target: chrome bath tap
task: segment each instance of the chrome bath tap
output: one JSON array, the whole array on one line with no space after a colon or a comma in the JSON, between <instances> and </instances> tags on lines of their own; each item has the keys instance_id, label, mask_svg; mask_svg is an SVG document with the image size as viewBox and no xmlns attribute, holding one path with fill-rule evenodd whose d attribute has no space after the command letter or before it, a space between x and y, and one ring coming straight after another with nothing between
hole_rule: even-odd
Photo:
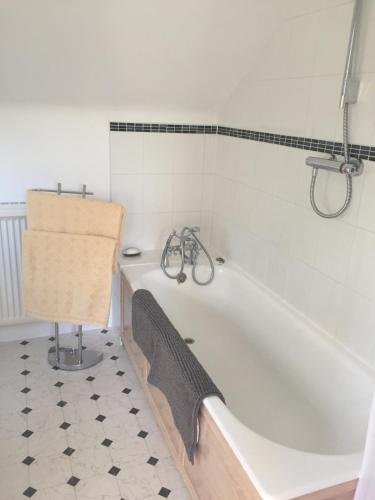
<instances>
[{"instance_id":1,"label":"chrome bath tap","mask_svg":"<svg viewBox=\"0 0 375 500\"><path fill-rule=\"evenodd\" d=\"M176 279L178 283L183 283L188 278L184 272L184 267L186 263L192 265L192 276L195 283L202 285L206 285L212 282L215 273L213 262L209 254L204 246L197 236L197 234L201 229L198 227L189 227L185 226L179 234L174 230L169 236L167 240L162 254L161 263L161 267L165 275L171 279ZM207 257L210 265L211 271L209 278L203 282L199 281L196 276L196 270L197 262L201 249ZM179 271L174 275L169 273L167 269L170 265L170 257L179 255L181 259L181 263ZM172 244L174 239L178 240L176 244Z\"/></svg>"}]
</instances>

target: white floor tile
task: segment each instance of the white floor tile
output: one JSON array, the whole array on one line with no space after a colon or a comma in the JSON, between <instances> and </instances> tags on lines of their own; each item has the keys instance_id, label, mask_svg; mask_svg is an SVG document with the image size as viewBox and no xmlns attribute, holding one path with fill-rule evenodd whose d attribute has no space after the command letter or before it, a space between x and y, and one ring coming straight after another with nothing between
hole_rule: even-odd
<instances>
[{"instance_id":1,"label":"white floor tile","mask_svg":"<svg viewBox=\"0 0 375 500\"><path fill-rule=\"evenodd\" d=\"M38 458L29 466L30 482L31 486L38 490L49 488L60 485L67 482L72 475L69 457L62 454L50 456Z\"/></svg>"},{"instance_id":2,"label":"white floor tile","mask_svg":"<svg viewBox=\"0 0 375 500\"><path fill-rule=\"evenodd\" d=\"M71 456L71 466L73 475L82 479L89 478L103 473L104 472L109 471L113 464L109 449L102 445L97 445L97 446L84 449L77 449Z\"/></svg>"},{"instance_id":3,"label":"white floor tile","mask_svg":"<svg viewBox=\"0 0 375 500\"><path fill-rule=\"evenodd\" d=\"M78 500L109 500L113 498L118 499L120 492L117 480L115 477L107 473L100 475L79 481L79 482L75 488L76 494Z\"/></svg>"},{"instance_id":4,"label":"white floor tile","mask_svg":"<svg viewBox=\"0 0 375 500\"><path fill-rule=\"evenodd\" d=\"M174 465L127 354L122 346L118 335L98 332L85 336L84 344L104 353L104 362L85 371L70 372L54 369L47 363L47 352L54 342L46 338L34 339L22 344L18 341L1 344L0 355L0 500L22 500L28 497L22 493L27 489L33 500L147 500L164 498L158 493L165 487L169 499L184 500L190 498ZM75 338L70 334L62 337L63 342L72 344ZM144 437L138 435L141 431L146 431Z\"/></svg>"}]
</instances>

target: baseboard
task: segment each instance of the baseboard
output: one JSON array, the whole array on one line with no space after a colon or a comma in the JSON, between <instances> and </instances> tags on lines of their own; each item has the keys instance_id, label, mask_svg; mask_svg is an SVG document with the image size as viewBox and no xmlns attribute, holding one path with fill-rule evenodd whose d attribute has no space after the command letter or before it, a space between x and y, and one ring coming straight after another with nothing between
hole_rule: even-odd
<instances>
[{"instance_id":1,"label":"baseboard","mask_svg":"<svg viewBox=\"0 0 375 500\"><path fill-rule=\"evenodd\" d=\"M34 321L36 322L30 322L11 325L0 326L0 343L9 341L29 339L41 337L48 337L54 335L54 323ZM73 324L59 323L59 331L61 334L73 332ZM97 330L98 326L92 326L88 325L83 327L83 331Z\"/></svg>"}]
</instances>

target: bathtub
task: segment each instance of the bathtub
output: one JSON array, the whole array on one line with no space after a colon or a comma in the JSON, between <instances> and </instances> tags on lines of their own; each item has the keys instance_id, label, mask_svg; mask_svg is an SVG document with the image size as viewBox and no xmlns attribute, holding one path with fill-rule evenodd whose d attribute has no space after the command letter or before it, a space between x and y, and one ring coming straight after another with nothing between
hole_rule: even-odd
<instances>
[{"instance_id":1,"label":"bathtub","mask_svg":"<svg viewBox=\"0 0 375 500\"><path fill-rule=\"evenodd\" d=\"M208 286L197 286L192 280L187 267L188 280L180 285L164 276L158 262L138 264L132 261L120 267L131 290L145 288L151 291L183 338L194 338L190 348L225 396L227 407L216 397L206 398L203 404L261 498L265 500L288 500L306 495L306 498L352 498L360 468L374 383L373 373L363 367L337 344L282 303L266 289L245 276L229 264L217 266L215 280ZM326 489L340 496L312 496L313 492ZM341 489L330 488L336 485L346 485Z\"/></svg>"}]
</instances>

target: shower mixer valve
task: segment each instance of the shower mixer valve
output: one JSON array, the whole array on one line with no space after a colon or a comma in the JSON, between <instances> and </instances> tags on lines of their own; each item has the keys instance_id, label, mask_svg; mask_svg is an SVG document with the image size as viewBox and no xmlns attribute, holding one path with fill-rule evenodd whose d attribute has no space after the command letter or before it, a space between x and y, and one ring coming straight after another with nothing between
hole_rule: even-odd
<instances>
[{"instance_id":1,"label":"shower mixer valve","mask_svg":"<svg viewBox=\"0 0 375 500\"><path fill-rule=\"evenodd\" d=\"M353 158L349 158L346 162L345 159L339 160L332 156L331 158L327 158L313 157L311 156L306 159L306 165L310 166L315 169L321 169L338 173L340 173L352 176L358 176L362 174L363 170L363 164L360 159Z\"/></svg>"}]
</instances>

